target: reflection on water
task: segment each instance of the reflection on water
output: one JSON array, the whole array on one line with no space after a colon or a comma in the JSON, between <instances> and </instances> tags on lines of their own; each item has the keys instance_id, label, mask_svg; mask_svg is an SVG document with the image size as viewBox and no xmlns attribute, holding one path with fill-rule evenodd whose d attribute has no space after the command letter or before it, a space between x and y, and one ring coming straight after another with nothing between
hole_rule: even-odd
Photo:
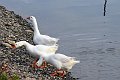
<instances>
[{"instance_id":1,"label":"reflection on water","mask_svg":"<svg viewBox=\"0 0 120 80\"><path fill-rule=\"evenodd\" d=\"M120 17L119 19L120 13L120 8L119 10L120 4L120 0L109 0L109 4L106 0L53 0L48 0L50 1L42 0L0 0L0 4L4 4L6 6L10 9L14 10L21 15L25 16L34 15L37 19L39 25L39 29L41 33L60 38L59 47L59 48L58 52L63 53L70 56L75 56L76 58L81 60L80 64L75 65L71 71L73 75L78 77L82 80L120 80L120 63L119 65L120 57ZM106 6L107 8L107 13L109 12L106 17ZM104 14L103 11L103 4L104 6Z\"/></svg>"},{"instance_id":2,"label":"reflection on water","mask_svg":"<svg viewBox=\"0 0 120 80\"><path fill-rule=\"evenodd\" d=\"M106 12L107 0L105 0L104 7L104 17L106 14Z\"/></svg>"}]
</instances>

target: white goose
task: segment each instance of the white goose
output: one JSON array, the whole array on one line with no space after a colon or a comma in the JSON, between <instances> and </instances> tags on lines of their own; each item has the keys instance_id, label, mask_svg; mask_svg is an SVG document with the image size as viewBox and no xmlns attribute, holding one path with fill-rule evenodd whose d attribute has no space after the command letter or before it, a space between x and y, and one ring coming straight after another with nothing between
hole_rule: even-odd
<instances>
[{"instance_id":1,"label":"white goose","mask_svg":"<svg viewBox=\"0 0 120 80\"><path fill-rule=\"evenodd\" d=\"M39 32L38 27L38 25L35 17L33 16L31 16L26 19L28 19L32 22L33 26L34 32L33 40L35 44L39 44L48 45L55 45L58 41L59 39L51 37L47 35L43 35Z\"/></svg>"},{"instance_id":2,"label":"white goose","mask_svg":"<svg viewBox=\"0 0 120 80\"><path fill-rule=\"evenodd\" d=\"M16 44L11 44L12 48L16 48L20 47L24 45L25 46L27 51L32 55L38 58L41 56L41 53L46 53L47 55L47 53L51 54L55 54L56 50L57 52L58 46L58 45L49 46L43 45L34 45L36 46L29 44L31 43L29 43L25 41L20 41L18 42L14 43ZM34 64L34 66L35 66L35 65Z\"/></svg>"},{"instance_id":3,"label":"white goose","mask_svg":"<svg viewBox=\"0 0 120 80\"><path fill-rule=\"evenodd\" d=\"M49 54L43 53L45 54L41 53L41 57L44 57L42 58L46 60L45 61L51 64L57 68L57 69L53 74L52 72L52 76L56 75L56 72L60 71L61 69L63 72L61 76L63 77L64 75L64 71L62 70L69 71L71 68L72 70L72 68L75 64L81 62L76 60L75 61L75 57L70 57L63 54L58 53L54 54ZM40 58L36 63L37 66L40 66L42 61L41 58Z\"/></svg>"}]
</instances>

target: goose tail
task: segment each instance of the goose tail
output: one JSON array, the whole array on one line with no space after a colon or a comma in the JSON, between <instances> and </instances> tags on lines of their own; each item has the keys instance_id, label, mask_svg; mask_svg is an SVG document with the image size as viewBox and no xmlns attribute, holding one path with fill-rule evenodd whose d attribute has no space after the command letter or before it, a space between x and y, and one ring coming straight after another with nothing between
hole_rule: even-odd
<instances>
[{"instance_id":1,"label":"goose tail","mask_svg":"<svg viewBox=\"0 0 120 80\"><path fill-rule=\"evenodd\" d=\"M80 61L75 59L75 57L71 57L71 60L73 64L81 63L80 62Z\"/></svg>"},{"instance_id":2,"label":"goose tail","mask_svg":"<svg viewBox=\"0 0 120 80\"><path fill-rule=\"evenodd\" d=\"M81 62L77 60L73 62L76 63L74 64L79 63Z\"/></svg>"}]
</instances>

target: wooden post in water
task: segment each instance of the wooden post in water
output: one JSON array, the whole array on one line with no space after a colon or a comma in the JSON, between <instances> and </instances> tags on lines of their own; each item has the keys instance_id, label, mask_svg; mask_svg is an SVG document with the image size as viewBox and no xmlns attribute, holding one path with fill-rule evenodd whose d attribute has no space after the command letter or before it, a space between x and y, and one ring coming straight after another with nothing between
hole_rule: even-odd
<instances>
[{"instance_id":1,"label":"wooden post in water","mask_svg":"<svg viewBox=\"0 0 120 80\"><path fill-rule=\"evenodd\" d=\"M104 17L106 14L106 8L107 0L105 0L104 7Z\"/></svg>"}]
</instances>

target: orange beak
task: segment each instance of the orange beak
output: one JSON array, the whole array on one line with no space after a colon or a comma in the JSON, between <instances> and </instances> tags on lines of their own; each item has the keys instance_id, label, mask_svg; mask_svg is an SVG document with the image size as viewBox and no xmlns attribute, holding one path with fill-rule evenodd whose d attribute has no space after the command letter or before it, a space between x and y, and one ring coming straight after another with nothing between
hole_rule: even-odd
<instances>
[{"instance_id":1,"label":"orange beak","mask_svg":"<svg viewBox=\"0 0 120 80\"><path fill-rule=\"evenodd\" d=\"M11 44L11 47L15 49L16 48L15 44Z\"/></svg>"},{"instance_id":2,"label":"orange beak","mask_svg":"<svg viewBox=\"0 0 120 80\"><path fill-rule=\"evenodd\" d=\"M30 17L28 17L26 18L30 20Z\"/></svg>"}]
</instances>

